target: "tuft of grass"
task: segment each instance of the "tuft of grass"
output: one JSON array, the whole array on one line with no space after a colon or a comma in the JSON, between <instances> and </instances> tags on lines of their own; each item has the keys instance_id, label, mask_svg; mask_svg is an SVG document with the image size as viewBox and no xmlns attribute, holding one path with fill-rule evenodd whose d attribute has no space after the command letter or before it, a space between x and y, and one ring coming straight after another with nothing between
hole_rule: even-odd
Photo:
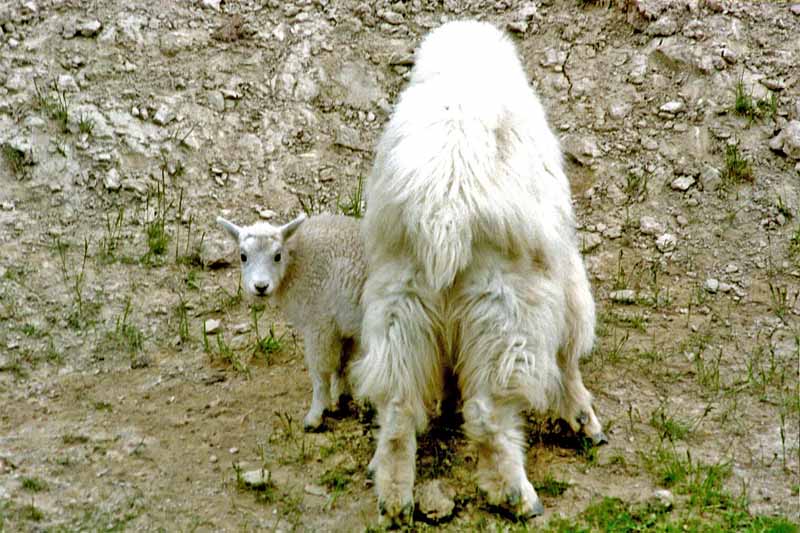
<instances>
[{"instance_id":1,"label":"tuft of grass","mask_svg":"<svg viewBox=\"0 0 800 533\"><path fill-rule=\"evenodd\" d=\"M726 146L725 155L725 165L721 174L723 188L727 188L736 184L744 182L754 182L754 176L752 168L749 161L739 150L738 144L731 144Z\"/></svg>"},{"instance_id":2,"label":"tuft of grass","mask_svg":"<svg viewBox=\"0 0 800 533\"><path fill-rule=\"evenodd\" d=\"M18 179L23 177L25 172L26 160L25 154L21 151L13 147L9 143L4 143L2 146L2 155L13 175L17 177Z\"/></svg>"},{"instance_id":3,"label":"tuft of grass","mask_svg":"<svg viewBox=\"0 0 800 533\"><path fill-rule=\"evenodd\" d=\"M631 172L627 174L623 191L627 197L626 203L629 204L646 200L648 191L647 190L649 175L643 171L638 172Z\"/></svg>"},{"instance_id":4,"label":"tuft of grass","mask_svg":"<svg viewBox=\"0 0 800 533\"><path fill-rule=\"evenodd\" d=\"M666 413L666 407L663 403L651 414L650 425L657 430L662 441L666 439L672 442L679 440L683 440L689 434L691 429L689 425L682 421Z\"/></svg>"},{"instance_id":5,"label":"tuft of grass","mask_svg":"<svg viewBox=\"0 0 800 533\"><path fill-rule=\"evenodd\" d=\"M751 122L757 119L766 117L774 119L777 113L777 95L773 92L769 92L769 96L761 99L754 99L751 93L747 92L742 79L740 78L735 87L735 97L733 109L736 114L746 117Z\"/></svg>"},{"instance_id":6,"label":"tuft of grass","mask_svg":"<svg viewBox=\"0 0 800 533\"><path fill-rule=\"evenodd\" d=\"M156 182L155 188L149 191L145 204L145 219L144 228L148 250L142 258L142 262L151 266L164 263L162 259L167 251L170 239L170 235L167 229L167 221L168 213L174 204L167 197L165 172L162 168L161 179ZM152 218L148 219L151 206L151 202L153 210Z\"/></svg>"},{"instance_id":7,"label":"tuft of grass","mask_svg":"<svg viewBox=\"0 0 800 533\"><path fill-rule=\"evenodd\" d=\"M534 482L534 489L540 494L553 497L557 497L564 493L571 485L567 482L556 480L551 474L547 474L542 481Z\"/></svg>"},{"instance_id":8,"label":"tuft of grass","mask_svg":"<svg viewBox=\"0 0 800 533\"><path fill-rule=\"evenodd\" d=\"M800 295L800 290L791 292L788 287L775 284L770 280L768 283L770 294L770 307L777 317L783 320L795 305Z\"/></svg>"},{"instance_id":9,"label":"tuft of grass","mask_svg":"<svg viewBox=\"0 0 800 533\"><path fill-rule=\"evenodd\" d=\"M797 264L800 264L800 222L799 222L792 235L790 239L789 248L789 255L794 259Z\"/></svg>"},{"instance_id":10,"label":"tuft of grass","mask_svg":"<svg viewBox=\"0 0 800 533\"><path fill-rule=\"evenodd\" d=\"M25 490L31 492L42 492L48 490L48 485L45 481L38 478L30 477L23 477L21 480L21 487Z\"/></svg>"},{"instance_id":11,"label":"tuft of grass","mask_svg":"<svg viewBox=\"0 0 800 533\"><path fill-rule=\"evenodd\" d=\"M259 319L259 308L256 306L251 306L251 316L253 324L253 329L255 337L255 344L254 353L263 355L266 363L270 364L272 355L279 352L283 349L283 341L285 333L279 337L275 337L274 326L269 326L268 335L262 337L259 330L258 317Z\"/></svg>"},{"instance_id":12,"label":"tuft of grass","mask_svg":"<svg viewBox=\"0 0 800 533\"><path fill-rule=\"evenodd\" d=\"M59 258L59 264L64 282L69 288L72 295L73 303L73 310L67 318L68 323L73 327L80 328L84 318L84 296L85 268L88 255L89 243L87 238L84 238L82 258L80 268L76 273L67 263L67 256L68 244L63 242L58 236L54 241L54 246Z\"/></svg>"},{"instance_id":13,"label":"tuft of grass","mask_svg":"<svg viewBox=\"0 0 800 533\"><path fill-rule=\"evenodd\" d=\"M337 197L337 203L338 207L344 215L353 217L357 219L362 218L365 209L363 193L363 182L364 180L363 175L359 177L355 190L349 194L347 200L343 203L339 202Z\"/></svg>"},{"instance_id":14,"label":"tuft of grass","mask_svg":"<svg viewBox=\"0 0 800 533\"><path fill-rule=\"evenodd\" d=\"M343 492L351 482L355 469L341 466L336 467L326 471L320 478L320 483L334 493Z\"/></svg>"},{"instance_id":15,"label":"tuft of grass","mask_svg":"<svg viewBox=\"0 0 800 533\"><path fill-rule=\"evenodd\" d=\"M90 135L94 128L95 124L93 119L82 114L79 120L78 125L79 132L85 134Z\"/></svg>"},{"instance_id":16,"label":"tuft of grass","mask_svg":"<svg viewBox=\"0 0 800 533\"><path fill-rule=\"evenodd\" d=\"M110 263L114 261L116 252L119 248L120 244L125 211L124 206L120 206L115 216L110 215L107 211L104 214L104 234L100 241L98 257L103 263Z\"/></svg>"}]
</instances>

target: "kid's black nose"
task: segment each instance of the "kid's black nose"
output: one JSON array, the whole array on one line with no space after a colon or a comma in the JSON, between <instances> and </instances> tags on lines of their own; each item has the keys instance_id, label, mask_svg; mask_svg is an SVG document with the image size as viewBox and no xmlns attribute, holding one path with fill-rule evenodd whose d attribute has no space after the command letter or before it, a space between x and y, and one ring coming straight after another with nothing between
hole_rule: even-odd
<instances>
[{"instance_id":1,"label":"kid's black nose","mask_svg":"<svg viewBox=\"0 0 800 533\"><path fill-rule=\"evenodd\" d=\"M259 295L264 295L269 287L269 283L255 283L254 287Z\"/></svg>"}]
</instances>

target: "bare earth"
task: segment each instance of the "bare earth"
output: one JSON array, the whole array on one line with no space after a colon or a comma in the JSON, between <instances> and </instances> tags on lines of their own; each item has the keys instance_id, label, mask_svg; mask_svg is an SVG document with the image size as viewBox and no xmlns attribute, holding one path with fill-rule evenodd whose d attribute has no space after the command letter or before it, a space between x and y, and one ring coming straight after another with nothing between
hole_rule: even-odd
<instances>
[{"instance_id":1,"label":"bare earth","mask_svg":"<svg viewBox=\"0 0 800 533\"><path fill-rule=\"evenodd\" d=\"M0 3L0 440L0 531L242 531L246 530L355 531L376 526L377 504L365 474L376 434L367 409L352 402L348 411L327 419L325 432L305 435L300 427L312 393L302 358L302 341L273 309L254 308L237 293L236 251L213 221L220 212L243 223L265 217L282 222L303 210L331 211L358 206L357 183L370 169L372 147L405 80L420 36L447 19L477 17L510 28L566 153L584 250L599 310L597 349L581 366L611 443L591 450L562 426L531 415L527 469L546 506L546 515L520 525L488 508L472 477L474 458L451 412L420 438L417 486L436 478L452 490L453 515L437 526L419 512L420 528L499 531L553 526L556 517L571 519L607 496L633 505L651 500L657 488L669 489L676 521L686 512L711 521L716 509L702 509L660 470L670 460L724 471L722 486L751 514L799 520L800 164L800 107L800 6L779 2L730 2L720 0L536 1L355 2L350 0L133 2L57 0ZM271 473L267 490L248 489L241 476L264 467Z\"/></svg>"}]
</instances>

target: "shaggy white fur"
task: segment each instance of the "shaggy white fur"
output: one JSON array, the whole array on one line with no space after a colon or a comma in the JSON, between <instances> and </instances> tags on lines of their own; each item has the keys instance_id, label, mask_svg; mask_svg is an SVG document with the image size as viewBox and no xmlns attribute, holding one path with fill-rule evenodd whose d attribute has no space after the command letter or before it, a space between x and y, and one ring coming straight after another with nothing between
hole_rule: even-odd
<instances>
[{"instance_id":1,"label":"shaggy white fur","mask_svg":"<svg viewBox=\"0 0 800 533\"><path fill-rule=\"evenodd\" d=\"M371 400L377 407L381 429L372 464L382 518L401 523L412 518L416 432L425 429L429 414L442 398L445 368L454 370L463 399L464 429L478 451L477 481L493 504L504 505L520 516L540 515L544 510L525 472L524 441L519 414L523 409L552 410L599 443L606 441L580 374L577 360L593 346L595 314L592 294L576 240L568 180L563 172L560 149L537 95L531 90L514 46L506 36L488 23L464 21L448 23L430 33L419 47L411 77L378 144L374 166L367 185L367 211L363 227L369 270L363 298L365 312L362 334L366 355L352 368L357 395Z\"/></svg>"},{"instance_id":2,"label":"shaggy white fur","mask_svg":"<svg viewBox=\"0 0 800 533\"><path fill-rule=\"evenodd\" d=\"M346 368L349 357L357 353L362 319L360 300L366 273L366 266L358 221L345 216L319 215L307 219L302 215L283 226L277 227L264 222L242 228L222 218L216 219L239 244L242 270L242 284L248 294L258 297L268 297L278 306L301 333L305 347L305 359L312 381L313 394L312 403L304 421L305 430L320 429L325 409L336 410L341 394L347 389Z\"/></svg>"}]
</instances>

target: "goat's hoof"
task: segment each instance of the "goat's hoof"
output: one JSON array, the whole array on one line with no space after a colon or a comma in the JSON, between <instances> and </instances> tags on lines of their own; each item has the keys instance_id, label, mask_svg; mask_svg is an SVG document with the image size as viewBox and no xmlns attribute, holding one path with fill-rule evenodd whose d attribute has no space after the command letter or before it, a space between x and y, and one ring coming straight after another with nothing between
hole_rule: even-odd
<instances>
[{"instance_id":1,"label":"goat's hoof","mask_svg":"<svg viewBox=\"0 0 800 533\"><path fill-rule=\"evenodd\" d=\"M401 527L413 525L414 501L408 502L401 506L388 504L380 500L378 504L381 524L387 527Z\"/></svg>"},{"instance_id":2,"label":"goat's hoof","mask_svg":"<svg viewBox=\"0 0 800 533\"><path fill-rule=\"evenodd\" d=\"M589 421L589 414L584 411L580 411L576 417L576 421L579 426L585 426Z\"/></svg>"},{"instance_id":3,"label":"goat's hoof","mask_svg":"<svg viewBox=\"0 0 800 533\"><path fill-rule=\"evenodd\" d=\"M608 444L609 440L602 430L601 431L589 436L594 446L600 446Z\"/></svg>"},{"instance_id":4,"label":"goat's hoof","mask_svg":"<svg viewBox=\"0 0 800 533\"><path fill-rule=\"evenodd\" d=\"M324 426L321 419L311 419L305 418L303 425L303 430L308 433L320 432L324 430Z\"/></svg>"},{"instance_id":5,"label":"goat's hoof","mask_svg":"<svg viewBox=\"0 0 800 533\"><path fill-rule=\"evenodd\" d=\"M545 511L540 499L536 495L525 497L520 490L512 490L506 495L505 506L517 519L527 519L542 515Z\"/></svg>"}]
</instances>

